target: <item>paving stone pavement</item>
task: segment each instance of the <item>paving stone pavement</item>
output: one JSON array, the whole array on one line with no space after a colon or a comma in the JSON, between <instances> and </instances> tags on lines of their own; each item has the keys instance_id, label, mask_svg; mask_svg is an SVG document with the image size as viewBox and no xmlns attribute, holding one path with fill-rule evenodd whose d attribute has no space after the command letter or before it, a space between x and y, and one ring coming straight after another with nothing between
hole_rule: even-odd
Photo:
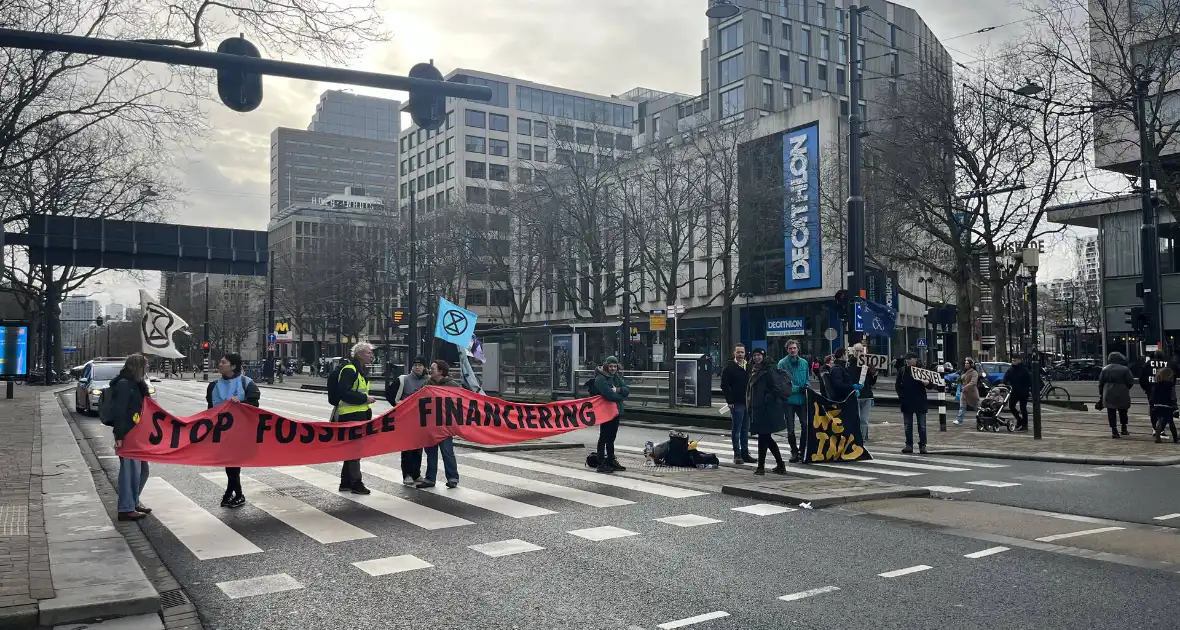
<instances>
[{"instance_id":1,"label":"paving stone pavement","mask_svg":"<svg viewBox=\"0 0 1180 630\"><path fill-rule=\"evenodd\" d=\"M14 399L0 401L0 433L5 436L0 442L0 460L6 463L0 467L0 628L28 627L37 623L37 600L56 596L50 574L48 543L45 528L41 486L41 442L38 395L47 389L42 387L14 386Z\"/></svg>"}]
</instances>

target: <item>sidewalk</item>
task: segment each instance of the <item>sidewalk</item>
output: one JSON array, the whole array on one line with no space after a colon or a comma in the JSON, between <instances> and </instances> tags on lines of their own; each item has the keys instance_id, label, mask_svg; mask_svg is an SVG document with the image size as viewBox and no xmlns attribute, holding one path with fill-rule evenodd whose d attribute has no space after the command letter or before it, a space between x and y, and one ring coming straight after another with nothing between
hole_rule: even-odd
<instances>
[{"instance_id":1,"label":"sidewalk","mask_svg":"<svg viewBox=\"0 0 1180 630\"><path fill-rule=\"evenodd\" d=\"M157 613L161 598L144 574L123 535L114 527L56 393L63 387L16 386L13 400L0 400L0 430L5 436L0 452L5 461L0 500L0 628L29 628ZM156 615L156 627L163 627Z\"/></svg>"}]
</instances>

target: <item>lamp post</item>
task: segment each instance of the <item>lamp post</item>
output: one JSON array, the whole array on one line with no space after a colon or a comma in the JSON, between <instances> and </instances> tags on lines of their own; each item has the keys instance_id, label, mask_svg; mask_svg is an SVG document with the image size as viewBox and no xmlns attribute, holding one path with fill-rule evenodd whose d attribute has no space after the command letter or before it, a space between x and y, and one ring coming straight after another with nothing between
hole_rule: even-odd
<instances>
[{"instance_id":1,"label":"lamp post","mask_svg":"<svg viewBox=\"0 0 1180 630\"><path fill-rule=\"evenodd\" d=\"M932 345L930 337L930 318L929 295L929 285L934 282L934 278L923 276L918 279L919 284L923 285L925 302L927 306L927 314L924 320L924 328L923 333L926 343L926 363L928 366L931 362L930 358L932 350Z\"/></svg>"},{"instance_id":2,"label":"lamp post","mask_svg":"<svg viewBox=\"0 0 1180 630\"><path fill-rule=\"evenodd\" d=\"M860 110L859 106L861 87L859 49L855 39L860 33L860 14L870 8L852 5L848 8L850 33L848 77L849 87L848 147L849 165L849 196L846 203L848 227L847 237L849 270L848 285L850 294L848 320L850 324L855 321L855 311L857 302L865 298L866 281L865 260L865 230L864 201L861 188L861 164L863 155ZM862 335L857 333L854 325L849 325L849 343L859 342Z\"/></svg>"},{"instance_id":3,"label":"lamp post","mask_svg":"<svg viewBox=\"0 0 1180 630\"><path fill-rule=\"evenodd\" d=\"M209 320L210 316L209 287L211 276L207 273L205 277L204 295L205 311L203 326L203 345L210 343ZM202 354L202 377L203 381L209 381L208 369L209 357L211 349L203 349Z\"/></svg>"},{"instance_id":4,"label":"lamp post","mask_svg":"<svg viewBox=\"0 0 1180 630\"><path fill-rule=\"evenodd\" d=\"M409 181L408 190L410 198L409 209L409 245L408 316L408 341L409 355L405 366L408 374L412 367L414 358L421 354L421 349L418 337L417 321L418 317L418 297L416 267L416 200L415 181Z\"/></svg>"},{"instance_id":5,"label":"lamp post","mask_svg":"<svg viewBox=\"0 0 1180 630\"><path fill-rule=\"evenodd\" d=\"M1036 276L1039 265L1039 249L1034 247L1026 249L1018 255L1019 262L1030 272L1029 300L1031 339L1031 356L1030 367L1032 374L1033 385L1032 389L1033 407L1033 427L1034 439L1041 440L1041 406L1040 391L1041 387L1040 366L1040 355L1038 347L1037 326L1036 327L1038 303Z\"/></svg>"}]
</instances>

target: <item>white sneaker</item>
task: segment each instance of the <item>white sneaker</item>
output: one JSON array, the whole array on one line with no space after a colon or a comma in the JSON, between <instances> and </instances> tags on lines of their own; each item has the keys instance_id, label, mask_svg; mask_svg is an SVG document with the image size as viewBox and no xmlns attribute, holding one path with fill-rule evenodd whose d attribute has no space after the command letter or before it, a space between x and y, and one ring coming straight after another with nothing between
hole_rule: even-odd
<instances>
[{"instance_id":1,"label":"white sneaker","mask_svg":"<svg viewBox=\"0 0 1180 630\"><path fill-rule=\"evenodd\" d=\"M408 476L404 476L402 484L408 486L412 487L416 484L412 477Z\"/></svg>"}]
</instances>

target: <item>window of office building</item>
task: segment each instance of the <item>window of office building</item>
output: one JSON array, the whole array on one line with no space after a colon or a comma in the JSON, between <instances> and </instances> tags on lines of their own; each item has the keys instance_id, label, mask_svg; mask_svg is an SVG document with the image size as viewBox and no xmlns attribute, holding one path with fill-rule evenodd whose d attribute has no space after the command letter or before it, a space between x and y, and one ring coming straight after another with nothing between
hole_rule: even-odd
<instances>
[{"instance_id":1,"label":"window of office building","mask_svg":"<svg viewBox=\"0 0 1180 630\"><path fill-rule=\"evenodd\" d=\"M417 163L420 168L425 166L426 162L424 158L425 158L425 152L421 151L417 153Z\"/></svg>"},{"instance_id":2,"label":"window of office building","mask_svg":"<svg viewBox=\"0 0 1180 630\"><path fill-rule=\"evenodd\" d=\"M615 134L615 148L622 150L630 150L632 147L632 136L625 134Z\"/></svg>"},{"instance_id":3,"label":"window of office building","mask_svg":"<svg viewBox=\"0 0 1180 630\"><path fill-rule=\"evenodd\" d=\"M487 203L487 189L479 186L466 186L466 201L470 203Z\"/></svg>"},{"instance_id":4,"label":"window of office building","mask_svg":"<svg viewBox=\"0 0 1180 630\"><path fill-rule=\"evenodd\" d=\"M817 64L817 80L821 85L820 87L823 89L827 89L828 74L827 73L827 65L822 63Z\"/></svg>"},{"instance_id":5,"label":"window of office building","mask_svg":"<svg viewBox=\"0 0 1180 630\"><path fill-rule=\"evenodd\" d=\"M763 90L762 101L762 109L773 111L774 109L774 87L773 83L762 83Z\"/></svg>"},{"instance_id":6,"label":"window of office building","mask_svg":"<svg viewBox=\"0 0 1180 630\"><path fill-rule=\"evenodd\" d=\"M779 79L785 82L790 82L789 56L787 54L779 53Z\"/></svg>"},{"instance_id":7,"label":"window of office building","mask_svg":"<svg viewBox=\"0 0 1180 630\"><path fill-rule=\"evenodd\" d=\"M592 129L580 128L576 128L576 137L578 144L589 145L594 145L594 133Z\"/></svg>"},{"instance_id":8,"label":"window of office building","mask_svg":"<svg viewBox=\"0 0 1180 630\"><path fill-rule=\"evenodd\" d=\"M471 178L486 179L486 163L467 160L465 164L465 173L466 177Z\"/></svg>"},{"instance_id":9,"label":"window of office building","mask_svg":"<svg viewBox=\"0 0 1180 630\"><path fill-rule=\"evenodd\" d=\"M465 125L469 127L480 128L486 128L486 118L484 112L475 110L467 109L465 112Z\"/></svg>"},{"instance_id":10,"label":"window of office building","mask_svg":"<svg viewBox=\"0 0 1180 630\"><path fill-rule=\"evenodd\" d=\"M488 140L488 154L503 157L508 157L509 153L509 145L508 141L499 139L492 138Z\"/></svg>"},{"instance_id":11,"label":"window of office building","mask_svg":"<svg viewBox=\"0 0 1180 630\"><path fill-rule=\"evenodd\" d=\"M518 148L518 159L528 160L532 160L532 148L530 144L518 142L517 146Z\"/></svg>"},{"instance_id":12,"label":"window of office building","mask_svg":"<svg viewBox=\"0 0 1180 630\"><path fill-rule=\"evenodd\" d=\"M847 63L847 40L842 38L838 41L838 61L842 64Z\"/></svg>"},{"instance_id":13,"label":"window of office building","mask_svg":"<svg viewBox=\"0 0 1180 630\"><path fill-rule=\"evenodd\" d=\"M596 139L598 146L604 149L609 149L613 147L614 143L614 134L609 131L600 131L602 130L596 132Z\"/></svg>"},{"instance_id":14,"label":"window of office building","mask_svg":"<svg viewBox=\"0 0 1180 630\"><path fill-rule=\"evenodd\" d=\"M517 181L521 183L531 183L533 179L533 170L528 168L519 167L517 169Z\"/></svg>"},{"instance_id":15,"label":"window of office building","mask_svg":"<svg viewBox=\"0 0 1180 630\"><path fill-rule=\"evenodd\" d=\"M517 85L517 107L522 110L550 116L559 117L626 128L630 128L633 120L633 107L609 102ZM534 135L541 135L534 127Z\"/></svg>"},{"instance_id":16,"label":"window of office building","mask_svg":"<svg viewBox=\"0 0 1180 630\"><path fill-rule=\"evenodd\" d=\"M497 164L492 163L488 165L488 178L494 181L509 182L509 169L507 165Z\"/></svg>"},{"instance_id":17,"label":"window of office building","mask_svg":"<svg viewBox=\"0 0 1180 630\"><path fill-rule=\"evenodd\" d=\"M452 78L451 82L463 83L471 85L477 85L489 87L492 92L492 96L491 100L487 102L494 106L503 107L509 107L508 99L509 85L503 82L460 74Z\"/></svg>"},{"instance_id":18,"label":"window of office building","mask_svg":"<svg viewBox=\"0 0 1180 630\"><path fill-rule=\"evenodd\" d=\"M807 59L799 59L799 71L798 82L804 85L809 85L809 65Z\"/></svg>"},{"instance_id":19,"label":"window of office building","mask_svg":"<svg viewBox=\"0 0 1180 630\"><path fill-rule=\"evenodd\" d=\"M573 151L558 148L556 151L556 162L561 165L566 166L571 166L573 163Z\"/></svg>"},{"instance_id":20,"label":"window of office building","mask_svg":"<svg viewBox=\"0 0 1180 630\"><path fill-rule=\"evenodd\" d=\"M407 174L407 170L408 163L405 159L400 162L400 175L404 175L403 176Z\"/></svg>"},{"instance_id":21,"label":"window of office building","mask_svg":"<svg viewBox=\"0 0 1180 630\"><path fill-rule=\"evenodd\" d=\"M759 74L762 76L770 76L770 54L769 50L759 50Z\"/></svg>"},{"instance_id":22,"label":"window of office building","mask_svg":"<svg viewBox=\"0 0 1180 630\"><path fill-rule=\"evenodd\" d=\"M453 152L453 137L448 137L445 141L445 151L446 155L451 155Z\"/></svg>"},{"instance_id":23,"label":"window of office building","mask_svg":"<svg viewBox=\"0 0 1180 630\"><path fill-rule=\"evenodd\" d=\"M446 179L449 180L453 179L454 175L454 164L455 163L451 162L446 164Z\"/></svg>"},{"instance_id":24,"label":"window of office building","mask_svg":"<svg viewBox=\"0 0 1180 630\"><path fill-rule=\"evenodd\" d=\"M417 179L417 190L421 190L425 188L425 175L420 175Z\"/></svg>"},{"instance_id":25,"label":"window of office building","mask_svg":"<svg viewBox=\"0 0 1180 630\"><path fill-rule=\"evenodd\" d=\"M847 82L846 71L842 68L838 67L836 70L836 76L837 92L840 94L847 94Z\"/></svg>"},{"instance_id":26,"label":"window of office building","mask_svg":"<svg viewBox=\"0 0 1180 630\"><path fill-rule=\"evenodd\" d=\"M798 53L799 52L806 55L812 54L810 52L810 30L806 29L801 29L800 33Z\"/></svg>"},{"instance_id":27,"label":"window of office building","mask_svg":"<svg viewBox=\"0 0 1180 630\"><path fill-rule=\"evenodd\" d=\"M723 92L719 96L721 107L721 113L722 117L726 117L740 113L745 110L744 91L743 85Z\"/></svg>"},{"instance_id":28,"label":"window of office building","mask_svg":"<svg viewBox=\"0 0 1180 630\"><path fill-rule=\"evenodd\" d=\"M435 171L431 171L426 174L426 181L425 186L428 188L435 186Z\"/></svg>"},{"instance_id":29,"label":"window of office building","mask_svg":"<svg viewBox=\"0 0 1180 630\"><path fill-rule=\"evenodd\" d=\"M578 168L583 169L593 169L595 165L594 157L592 153L581 151L577 151L574 158Z\"/></svg>"},{"instance_id":30,"label":"window of office building","mask_svg":"<svg viewBox=\"0 0 1180 630\"><path fill-rule=\"evenodd\" d=\"M434 160L434 147L429 147L426 152L426 163L432 163Z\"/></svg>"},{"instance_id":31,"label":"window of office building","mask_svg":"<svg viewBox=\"0 0 1180 630\"><path fill-rule=\"evenodd\" d=\"M730 57L719 62L719 75L720 81L719 85L724 86L728 85L740 79L744 76L744 55L739 52L736 56Z\"/></svg>"},{"instance_id":32,"label":"window of office building","mask_svg":"<svg viewBox=\"0 0 1180 630\"><path fill-rule=\"evenodd\" d=\"M407 184L402 183L399 188L400 192L400 198L404 198L408 197L408 188Z\"/></svg>"},{"instance_id":33,"label":"window of office building","mask_svg":"<svg viewBox=\"0 0 1180 630\"><path fill-rule=\"evenodd\" d=\"M509 191L500 189L489 189L488 194L488 204L498 207L508 207L510 204L510 195ZM505 173L505 179L497 181L507 181L507 176Z\"/></svg>"},{"instance_id":34,"label":"window of office building","mask_svg":"<svg viewBox=\"0 0 1180 630\"><path fill-rule=\"evenodd\" d=\"M548 162L548 154L547 147L539 145L534 145L533 150L533 160L537 162Z\"/></svg>"},{"instance_id":35,"label":"window of office building","mask_svg":"<svg viewBox=\"0 0 1180 630\"><path fill-rule=\"evenodd\" d=\"M789 108L794 104L792 87L789 85L784 85L783 87L782 108Z\"/></svg>"},{"instance_id":36,"label":"window of office building","mask_svg":"<svg viewBox=\"0 0 1180 630\"><path fill-rule=\"evenodd\" d=\"M504 115L492 113L493 114L489 114L488 122L490 130L508 132L509 130L509 118Z\"/></svg>"},{"instance_id":37,"label":"window of office building","mask_svg":"<svg viewBox=\"0 0 1180 630\"><path fill-rule=\"evenodd\" d=\"M467 135L465 138L465 147L466 151L476 153L485 153L485 138L483 137Z\"/></svg>"},{"instance_id":38,"label":"window of office building","mask_svg":"<svg viewBox=\"0 0 1180 630\"><path fill-rule=\"evenodd\" d=\"M790 49L792 37L792 27L790 22L782 22L781 26L782 48L786 49Z\"/></svg>"},{"instance_id":39,"label":"window of office building","mask_svg":"<svg viewBox=\"0 0 1180 630\"><path fill-rule=\"evenodd\" d=\"M533 136L539 138L547 138L548 134L547 128L549 124L545 121L533 121Z\"/></svg>"},{"instance_id":40,"label":"window of office building","mask_svg":"<svg viewBox=\"0 0 1180 630\"><path fill-rule=\"evenodd\" d=\"M840 116L849 116L849 102L845 99L840 99Z\"/></svg>"},{"instance_id":41,"label":"window of office building","mask_svg":"<svg viewBox=\"0 0 1180 630\"><path fill-rule=\"evenodd\" d=\"M816 19L815 23L819 26L826 26L826 18L827 8L825 2L818 2L817 4Z\"/></svg>"},{"instance_id":42,"label":"window of office building","mask_svg":"<svg viewBox=\"0 0 1180 630\"><path fill-rule=\"evenodd\" d=\"M836 7L834 10L835 17L836 29L841 32L846 32L844 13L843 8Z\"/></svg>"},{"instance_id":43,"label":"window of office building","mask_svg":"<svg viewBox=\"0 0 1180 630\"><path fill-rule=\"evenodd\" d=\"M778 0L777 5L777 14L782 17L789 17L788 8L789 0Z\"/></svg>"},{"instance_id":44,"label":"window of office building","mask_svg":"<svg viewBox=\"0 0 1180 630\"><path fill-rule=\"evenodd\" d=\"M574 128L569 125L557 124L555 128L555 137L557 140L569 142L574 141Z\"/></svg>"},{"instance_id":45,"label":"window of office building","mask_svg":"<svg viewBox=\"0 0 1180 630\"><path fill-rule=\"evenodd\" d=\"M446 119L446 129L450 129L453 128L454 122L454 112L447 112Z\"/></svg>"},{"instance_id":46,"label":"window of office building","mask_svg":"<svg viewBox=\"0 0 1180 630\"><path fill-rule=\"evenodd\" d=\"M762 35L768 40L772 33L773 24L771 19L767 17L762 17L761 20Z\"/></svg>"},{"instance_id":47,"label":"window of office building","mask_svg":"<svg viewBox=\"0 0 1180 630\"><path fill-rule=\"evenodd\" d=\"M524 118L518 118L518 134L521 135L527 136L531 135L531 120Z\"/></svg>"},{"instance_id":48,"label":"window of office building","mask_svg":"<svg viewBox=\"0 0 1180 630\"><path fill-rule=\"evenodd\" d=\"M889 24L889 41L891 47L896 48L897 46L897 36L898 30L896 24Z\"/></svg>"},{"instance_id":49,"label":"window of office building","mask_svg":"<svg viewBox=\"0 0 1180 630\"><path fill-rule=\"evenodd\" d=\"M743 42L743 32L742 34L743 23L739 21L719 30L718 34L721 45L720 48L720 54L724 54L740 47Z\"/></svg>"},{"instance_id":50,"label":"window of office building","mask_svg":"<svg viewBox=\"0 0 1180 630\"><path fill-rule=\"evenodd\" d=\"M829 59L829 50L830 42L828 34L821 34L819 41L820 47L819 54L820 58L825 59Z\"/></svg>"},{"instance_id":51,"label":"window of office building","mask_svg":"<svg viewBox=\"0 0 1180 630\"><path fill-rule=\"evenodd\" d=\"M416 157L411 155L408 161L409 163L409 170L412 171L416 169Z\"/></svg>"}]
</instances>

